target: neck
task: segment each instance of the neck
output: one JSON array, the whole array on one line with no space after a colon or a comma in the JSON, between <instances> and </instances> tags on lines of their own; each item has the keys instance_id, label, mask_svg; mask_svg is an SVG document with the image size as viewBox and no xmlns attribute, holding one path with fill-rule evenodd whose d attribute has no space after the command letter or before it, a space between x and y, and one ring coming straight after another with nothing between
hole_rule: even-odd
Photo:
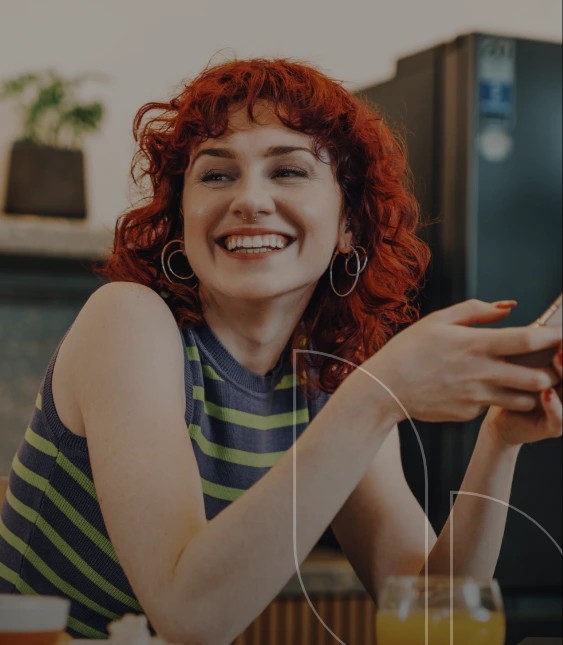
<instances>
[{"instance_id":1,"label":"neck","mask_svg":"<svg viewBox=\"0 0 563 645\"><path fill-rule=\"evenodd\" d=\"M210 328L225 347L238 362L253 373L259 375L264 375L275 366L302 316L309 298L303 298L297 307L295 301L284 303L267 301L244 301L227 298L217 298L207 294L202 298L205 319Z\"/></svg>"}]
</instances>

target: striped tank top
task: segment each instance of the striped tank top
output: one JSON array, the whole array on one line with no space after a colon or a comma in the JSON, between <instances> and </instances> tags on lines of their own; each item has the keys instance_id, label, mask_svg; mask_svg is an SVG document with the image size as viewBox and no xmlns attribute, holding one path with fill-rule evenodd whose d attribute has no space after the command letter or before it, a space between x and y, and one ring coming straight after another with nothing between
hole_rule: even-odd
<instances>
[{"instance_id":1,"label":"striped tank top","mask_svg":"<svg viewBox=\"0 0 563 645\"><path fill-rule=\"evenodd\" d=\"M86 438L72 434L60 421L54 405L51 386L56 351L42 383L32 418L12 464L8 489L0 515L0 592L66 596L72 601L67 631L76 638L107 638L107 624L128 612L141 613L142 609L123 571L107 533L94 488ZM328 398L325 394L309 401L300 387L295 389L293 371L287 351L272 371L264 376L255 375L239 365L205 324L182 332L185 347L186 425L197 461L203 489L206 517L210 520L262 477L278 460L302 432Z\"/></svg>"}]
</instances>

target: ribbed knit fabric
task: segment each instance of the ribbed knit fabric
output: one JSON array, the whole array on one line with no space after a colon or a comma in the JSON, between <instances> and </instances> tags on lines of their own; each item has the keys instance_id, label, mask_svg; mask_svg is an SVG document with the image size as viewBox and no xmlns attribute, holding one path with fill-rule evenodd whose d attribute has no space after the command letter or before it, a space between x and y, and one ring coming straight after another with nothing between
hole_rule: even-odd
<instances>
[{"instance_id":1,"label":"ribbed knit fabric","mask_svg":"<svg viewBox=\"0 0 563 645\"><path fill-rule=\"evenodd\" d=\"M67 631L77 638L107 638L107 624L128 612L138 613L142 610L120 565L106 530L94 488L86 440L71 433L59 420L52 397L52 380L56 352L46 372L31 421L12 464L8 491L1 511L0 528L0 592L67 596L72 601ZM328 398L324 395L308 401L301 388L294 388L294 376L287 351L270 374L262 377L249 372L235 360L206 326L202 325L195 329L184 330L185 353L186 423L200 471L207 519L211 519L263 476L293 443L294 427L297 438Z\"/></svg>"}]
</instances>

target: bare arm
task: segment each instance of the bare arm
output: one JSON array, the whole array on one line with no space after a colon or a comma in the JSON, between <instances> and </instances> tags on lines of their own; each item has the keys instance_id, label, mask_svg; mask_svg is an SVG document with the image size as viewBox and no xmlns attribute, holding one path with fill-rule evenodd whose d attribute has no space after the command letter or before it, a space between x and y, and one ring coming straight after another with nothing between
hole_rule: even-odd
<instances>
[{"instance_id":1,"label":"bare arm","mask_svg":"<svg viewBox=\"0 0 563 645\"><path fill-rule=\"evenodd\" d=\"M469 575L476 578L492 578L501 548L504 532L511 489L519 447L502 445L494 439L490 433L485 431L480 433L459 493L456 498L448 519L428 559L428 573L450 575L450 555L452 559L454 575Z\"/></svg>"},{"instance_id":2,"label":"bare arm","mask_svg":"<svg viewBox=\"0 0 563 645\"><path fill-rule=\"evenodd\" d=\"M506 522L511 489L517 457L522 444L561 436L563 416L561 400L553 389L547 389L542 392L537 407L528 412L514 412L494 406L489 410L483 422L474 451L458 496L447 521L429 561L429 571L436 573L449 572L451 551L454 571L457 575L469 574L475 577L487 578L493 576L500 551ZM553 360L553 384L558 383L561 387L562 369L561 352Z\"/></svg>"},{"instance_id":3,"label":"bare arm","mask_svg":"<svg viewBox=\"0 0 563 645\"><path fill-rule=\"evenodd\" d=\"M100 289L79 316L65 342L72 393L83 418L97 492L107 529L125 572L151 622L163 636L175 642L228 643L273 599L295 570L292 539L293 517L293 455L297 461L296 541L298 562L302 560L365 475L389 432L402 414L384 391L366 387L365 376L357 371L347 378L295 445L260 481L213 520L206 523L199 474L184 420L185 393L182 349L176 324L167 307L155 293L138 285L118 283ZM461 327L464 320L485 322L494 318L492 305L471 303L457 306L398 335L366 365L404 399L418 418L470 418L483 401L510 402L516 410L530 405L530 395L506 391L504 372L491 381L481 376L483 355L504 371L504 363L494 356L499 336ZM509 343L525 351L556 342L546 330L507 333ZM455 349L469 339L473 351ZM424 365L424 379L417 375L416 361ZM525 370L512 366L510 376ZM455 379L451 367L452 353L455 360ZM430 389L424 384L427 378L435 385Z\"/></svg>"},{"instance_id":4,"label":"bare arm","mask_svg":"<svg viewBox=\"0 0 563 645\"><path fill-rule=\"evenodd\" d=\"M342 548L364 585L375 601L386 577L390 575L416 575L424 564L425 558L436 542L436 536L423 510L413 495L405 479L401 461L398 429L395 427L384 442L364 477L334 519L332 528Z\"/></svg>"},{"instance_id":5,"label":"bare arm","mask_svg":"<svg viewBox=\"0 0 563 645\"><path fill-rule=\"evenodd\" d=\"M523 443L562 436L562 404L556 392L544 390L540 398L542 404L529 411L511 411L493 406L485 417L471 460L451 513L438 539L405 481L401 462L398 432L394 430L385 440L367 473L335 518L332 525L340 544L367 588L375 599L386 575L417 575L426 565L429 573L449 575L451 554L454 575L469 575L479 578L489 578L493 576L502 544L515 465L520 448ZM532 380L539 379L535 389L562 381L561 356L560 352L554 360L551 376L541 373L529 376Z\"/></svg>"},{"instance_id":6,"label":"bare arm","mask_svg":"<svg viewBox=\"0 0 563 645\"><path fill-rule=\"evenodd\" d=\"M136 285L113 284L103 288L93 297L75 323L67 339L67 356L73 356L74 392L84 419L96 489L107 528L121 563L149 619L163 636L176 642L229 643L273 599L295 570L292 535L293 517L293 455L292 450L249 491L210 522L206 522L199 473L184 420L183 350L176 324L166 306L155 293ZM299 440L296 447L298 470L296 515L298 560L302 561L364 473L394 422L387 414L389 400L381 403L378 430L374 430L373 411L362 410L353 405L353 395L345 389L340 405L329 402ZM353 419L358 430L351 437L342 433L340 428Z\"/></svg>"}]
</instances>

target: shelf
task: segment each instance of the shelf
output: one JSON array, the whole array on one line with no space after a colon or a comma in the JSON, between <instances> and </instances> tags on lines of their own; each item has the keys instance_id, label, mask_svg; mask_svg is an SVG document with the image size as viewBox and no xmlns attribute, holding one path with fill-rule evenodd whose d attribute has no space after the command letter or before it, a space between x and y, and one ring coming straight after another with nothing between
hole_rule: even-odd
<instances>
[{"instance_id":1,"label":"shelf","mask_svg":"<svg viewBox=\"0 0 563 645\"><path fill-rule=\"evenodd\" d=\"M30 215L0 215L0 255L90 260L98 260L106 256L111 246L113 238L113 231L105 228L93 226L90 222Z\"/></svg>"}]
</instances>

